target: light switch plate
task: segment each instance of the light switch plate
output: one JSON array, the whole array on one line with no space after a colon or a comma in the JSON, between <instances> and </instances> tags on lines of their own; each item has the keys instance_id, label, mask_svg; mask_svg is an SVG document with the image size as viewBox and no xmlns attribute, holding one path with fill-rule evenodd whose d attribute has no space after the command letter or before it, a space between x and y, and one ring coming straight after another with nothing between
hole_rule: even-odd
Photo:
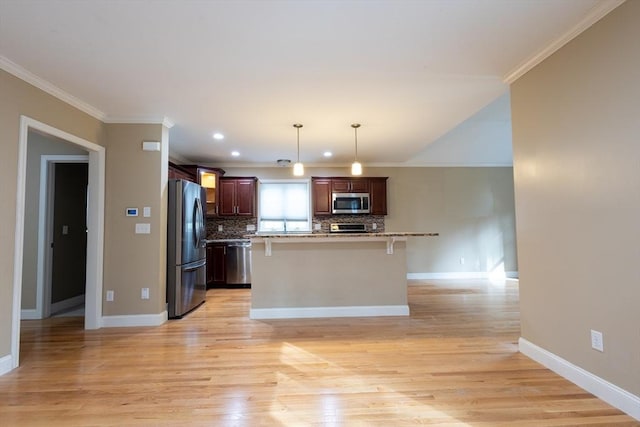
<instances>
[{"instance_id":1,"label":"light switch plate","mask_svg":"<svg viewBox=\"0 0 640 427\"><path fill-rule=\"evenodd\" d=\"M246 229L246 231L255 231L256 229L256 228L255 224L247 224Z\"/></svg>"},{"instance_id":2,"label":"light switch plate","mask_svg":"<svg viewBox=\"0 0 640 427\"><path fill-rule=\"evenodd\" d=\"M150 234L150 224L148 223L137 223L135 227L135 233L138 234Z\"/></svg>"},{"instance_id":3,"label":"light switch plate","mask_svg":"<svg viewBox=\"0 0 640 427\"><path fill-rule=\"evenodd\" d=\"M591 345L593 349L601 352L605 351L604 350L603 334L599 331L591 330Z\"/></svg>"},{"instance_id":4,"label":"light switch plate","mask_svg":"<svg viewBox=\"0 0 640 427\"><path fill-rule=\"evenodd\" d=\"M151 217L151 207L143 207L143 217Z\"/></svg>"},{"instance_id":5,"label":"light switch plate","mask_svg":"<svg viewBox=\"0 0 640 427\"><path fill-rule=\"evenodd\" d=\"M161 151L161 144L160 142L152 141L143 141L142 147L144 152L145 151Z\"/></svg>"}]
</instances>

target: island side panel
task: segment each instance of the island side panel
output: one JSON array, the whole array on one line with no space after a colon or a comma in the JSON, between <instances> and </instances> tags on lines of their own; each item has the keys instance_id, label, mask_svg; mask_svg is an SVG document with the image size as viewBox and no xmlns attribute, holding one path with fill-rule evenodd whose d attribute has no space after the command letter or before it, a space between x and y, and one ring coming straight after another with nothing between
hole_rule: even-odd
<instances>
[{"instance_id":1,"label":"island side panel","mask_svg":"<svg viewBox=\"0 0 640 427\"><path fill-rule=\"evenodd\" d=\"M386 241L340 242L311 242L273 242L271 256L265 256L265 242L252 242L252 309L326 307L407 306L406 251L406 241L395 242L393 254L387 254Z\"/></svg>"}]
</instances>

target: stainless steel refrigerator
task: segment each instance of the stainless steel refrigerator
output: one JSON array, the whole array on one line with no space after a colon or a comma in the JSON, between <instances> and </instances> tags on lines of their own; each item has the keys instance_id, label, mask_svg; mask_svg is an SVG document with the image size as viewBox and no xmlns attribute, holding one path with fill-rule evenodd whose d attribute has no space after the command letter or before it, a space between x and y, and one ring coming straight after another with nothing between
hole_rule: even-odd
<instances>
[{"instance_id":1,"label":"stainless steel refrigerator","mask_svg":"<svg viewBox=\"0 0 640 427\"><path fill-rule=\"evenodd\" d=\"M168 191L167 278L167 292L168 314L169 318L179 318L197 307L205 301L206 293L206 231L203 207L206 203L206 194L201 186L190 181L173 179L168 181Z\"/></svg>"}]
</instances>

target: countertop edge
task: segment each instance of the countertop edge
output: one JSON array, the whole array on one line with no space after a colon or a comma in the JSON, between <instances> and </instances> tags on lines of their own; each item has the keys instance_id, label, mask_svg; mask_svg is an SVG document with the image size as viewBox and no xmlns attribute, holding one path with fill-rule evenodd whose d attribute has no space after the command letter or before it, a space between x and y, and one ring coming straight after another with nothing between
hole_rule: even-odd
<instances>
[{"instance_id":1,"label":"countertop edge","mask_svg":"<svg viewBox=\"0 0 640 427\"><path fill-rule=\"evenodd\" d=\"M383 232L379 233L325 233L315 233L303 234L305 233L278 234L248 235L244 236L245 238L258 241L266 239L309 239L311 240L320 238L325 239L329 238L338 240L343 239L371 239L397 237L434 237L439 236L439 233L417 232Z\"/></svg>"}]
</instances>

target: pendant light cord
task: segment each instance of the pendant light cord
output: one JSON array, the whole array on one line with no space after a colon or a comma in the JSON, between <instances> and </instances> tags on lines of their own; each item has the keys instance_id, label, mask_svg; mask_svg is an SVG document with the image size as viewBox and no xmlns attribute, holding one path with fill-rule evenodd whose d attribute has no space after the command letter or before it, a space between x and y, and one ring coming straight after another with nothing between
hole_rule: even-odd
<instances>
[{"instance_id":1,"label":"pendant light cord","mask_svg":"<svg viewBox=\"0 0 640 427\"><path fill-rule=\"evenodd\" d=\"M299 132L301 127L303 127L303 125L298 123L292 125L294 126L297 130L297 163L301 162L300 161L299 154Z\"/></svg>"},{"instance_id":2,"label":"pendant light cord","mask_svg":"<svg viewBox=\"0 0 640 427\"><path fill-rule=\"evenodd\" d=\"M355 123L350 126L353 128L354 128L355 138L355 157L354 161L357 161L358 156L357 149L358 149L357 144L357 129L361 126L359 123Z\"/></svg>"},{"instance_id":3,"label":"pendant light cord","mask_svg":"<svg viewBox=\"0 0 640 427\"><path fill-rule=\"evenodd\" d=\"M299 155L299 132L300 128L298 126L297 128L297 160L298 164L300 162Z\"/></svg>"},{"instance_id":4,"label":"pendant light cord","mask_svg":"<svg viewBox=\"0 0 640 427\"><path fill-rule=\"evenodd\" d=\"M357 135L357 128L358 127L354 128L355 136L355 160L357 161L358 156L358 152Z\"/></svg>"}]
</instances>

